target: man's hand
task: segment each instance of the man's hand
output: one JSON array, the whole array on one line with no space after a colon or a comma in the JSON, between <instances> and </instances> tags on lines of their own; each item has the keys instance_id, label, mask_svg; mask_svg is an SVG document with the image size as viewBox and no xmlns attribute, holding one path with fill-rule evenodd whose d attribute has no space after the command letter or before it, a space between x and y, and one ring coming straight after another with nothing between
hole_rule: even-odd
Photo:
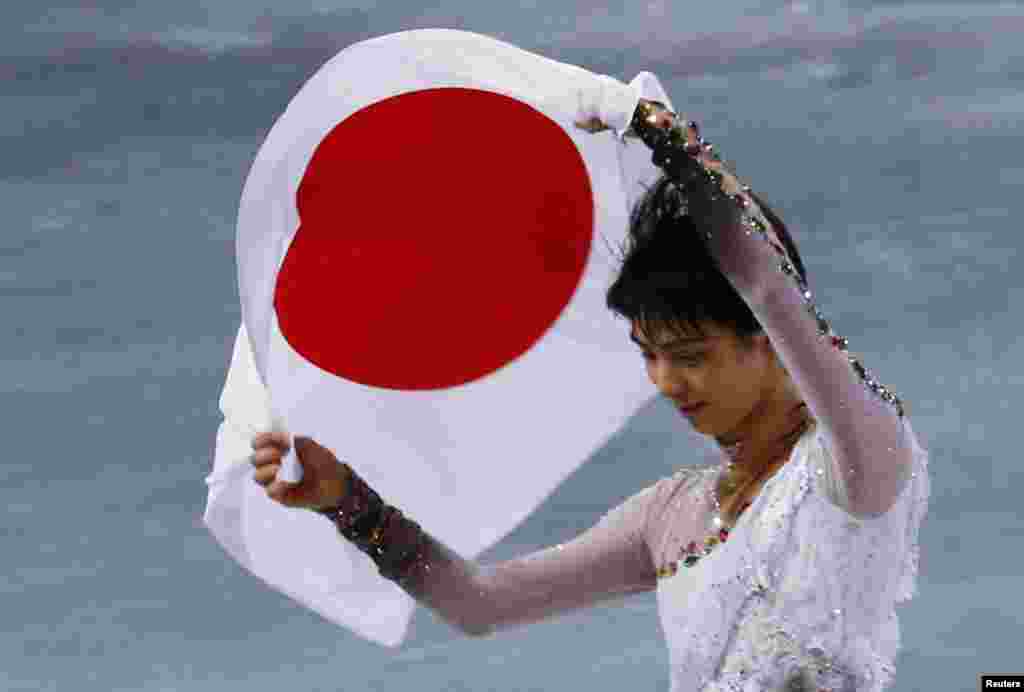
<instances>
[{"instance_id":1,"label":"man's hand","mask_svg":"<svg viewBox=\"0 0 1024 692\"><path fill-rule=\"evenodd\" d=\"M579 128L585 130L591 133L595 133L610 129L612 129L595 116L586 121L578 121L574 124Z\"/></svg>"},{"instance_id":2,"label":"man's hand","mask_svg":"<svg viewBox=\"0 0 1024 692\"><path fill-rule=\"evenodd\" d=\"M288 437L284 432L265 432L256 435L251 443L255 453L249 458L256 469L254 477L256 483L266 488L267 494L274 501L291 508L303 508L313 510L332 507L338 504L346 493L349 470L347 466L340 463L332 452L309 438L295 437L296 455L303 468L303 479L298 483L289 483L276 479L283 458L289 450Z\"/></svg>"},{"instance_id":3,"label":"man's hand","mask_svg":"<svg viewBox=\"0 0 1024 692\"><path fill-rule=\"evenodd\" d=\"M639 107L653 106L654 113L648 117L647 122L656 128L666 130L671 129L675 124L678 118L677 114L660 105L660 102L654 102L641 99L638 106Z\"/></svg>"}]
</instances>

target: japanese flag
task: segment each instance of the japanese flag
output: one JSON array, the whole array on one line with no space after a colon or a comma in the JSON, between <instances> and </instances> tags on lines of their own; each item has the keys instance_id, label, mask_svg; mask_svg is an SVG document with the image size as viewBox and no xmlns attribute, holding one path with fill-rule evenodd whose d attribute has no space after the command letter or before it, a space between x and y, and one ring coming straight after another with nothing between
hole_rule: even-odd
<instances>
[{"instance_id":1,"label":"japanese flag","mask_svg":"<svg viewBox=\"0 0 1024 692\"><path fill-rule=\"evenodd\" d=\"M339 625L389 647L402 642L415 603L315 512L281 507L251 480L252 434L274 428L314 438L346 462L385 499L461 555L472 559L510 532L563 480L620 429L653 392L627 336L628 324L614 318L604 305L633 202L657 173L642 142L621 137L640 97L671 103L655 76L643 72L628 85L479 34L433 28L395 33L349 46L328 62L298 91L261 146L243 189L237 228L238 279L243 315L220 404L225 418L218 431L204 522L229 555L266 583ZM615 129L592 134L574 125L594 116ZM292 458L281 471L295 478L301 470Z\"/></svg>"}]
</instances>

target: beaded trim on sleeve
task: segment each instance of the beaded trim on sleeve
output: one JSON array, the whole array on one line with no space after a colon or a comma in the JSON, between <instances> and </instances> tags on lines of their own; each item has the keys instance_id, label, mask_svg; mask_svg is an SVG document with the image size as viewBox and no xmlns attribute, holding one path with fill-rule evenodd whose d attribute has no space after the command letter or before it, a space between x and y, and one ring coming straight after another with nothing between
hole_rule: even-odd
<instances>
[{"instance_id":1,"label":"beaded trim on sleeve","mask_svg":"<svg viewBox=\"0 0 1024 692\"><path fill-rule=\"evenodd\" d=\"M876 380L857 357L848 352L848 340L833 333L828 322L814 303L807 283L796 270L783 247L773 240L769 231L770 225L754 200L749 196L750 186L742 184L738 193L730 195L722 188L724 176L699 164L694 157L701 153L717 163L723 161L712 144L700 137L697 122L681 120L668 129L659 128L654 124L657 113L667 110L664 105L654 101L641 101L633 115L630 131L644 141L653 151L652 161L675 182L683 203L680 208L680 215L688 214L685 196L707 185L711 201L727 199L740 210L745 231L748 237L756 233L773 248L780 258L779 270L794 280L808 312L816 321L819 337L828 340L831 345L846 354L850 365L866 386L877 396L895 408L901 418L905 415L904 404L896 394ZM697 144L687 142L686 130L691 128L697 133Z\"/></svg>"},{"instance_id":2,"label":"beaded trim on sleeve","mask_svg":"<svg viewBox=\"0 0 1024 692\"><path fill-rule=\"evenodd\" d=\"M382 577L403 585L429 569L426 558L428 538L417 523L403 516L402 511L383 502L379 495L349 468L349 481L345 496L337 506L316 511L332 521L343 536L371 558L378 567Z\"/></svg>"}]
</instances>

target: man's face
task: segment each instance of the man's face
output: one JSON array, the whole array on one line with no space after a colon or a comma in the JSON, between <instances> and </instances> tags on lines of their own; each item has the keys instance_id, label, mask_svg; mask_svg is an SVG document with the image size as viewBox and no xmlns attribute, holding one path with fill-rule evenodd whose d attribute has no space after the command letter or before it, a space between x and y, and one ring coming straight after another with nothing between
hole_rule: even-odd
<instances>
[{"instance_id":1,"label":"man's face","mask_svg":"<svg viewBox=\"0 0 1024 692\"><path fill-rule=\"evenodd\" d=\"M645 336L635 321L629 337L640 347L649 378L661 393L679 407L700 404L694 411L679 411L698 432L713 436L727 435L755 415L769 385L770 367L774 358L765 336L756 336L747 344L731 330L712 323L701 323L701 333L686 327L669 328L665 326L653 327L654 333Z\"/></svg>"}]
</instances>

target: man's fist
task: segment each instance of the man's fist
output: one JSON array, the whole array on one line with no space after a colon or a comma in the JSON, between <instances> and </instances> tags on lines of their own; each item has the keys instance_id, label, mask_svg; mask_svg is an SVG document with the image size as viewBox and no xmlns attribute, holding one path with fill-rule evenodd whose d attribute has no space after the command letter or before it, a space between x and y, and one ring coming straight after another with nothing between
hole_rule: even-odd
<instances>
[{"instance_id":1,"label":"man's fist","mask_svg":"<svg viewBox=\"0 0 1024 692\"><path fill-rule=\"evenodd\" d=\"M276 479L283 458L289 450L287 433L265 432L256 435L251 443L255 453L249 458L256 469L254 477L255 482L266 488L267 496L286 507L315 510L332 507L338 504L346 493L349 470L347 466L339 462L332 452L309 438L295 437L296 456L303 469L303 479L298 483L289 483Z\"/></svg>"}]
</instances>

